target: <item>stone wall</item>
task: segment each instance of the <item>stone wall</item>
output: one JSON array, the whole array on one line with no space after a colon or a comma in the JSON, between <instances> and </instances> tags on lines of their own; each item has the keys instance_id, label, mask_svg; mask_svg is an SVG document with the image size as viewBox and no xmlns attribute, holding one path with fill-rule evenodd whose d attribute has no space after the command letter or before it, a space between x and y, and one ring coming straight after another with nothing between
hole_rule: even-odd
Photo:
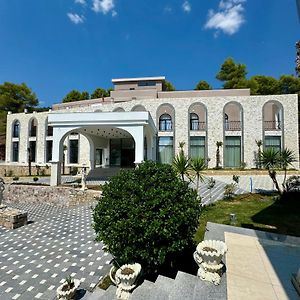
<instances>
[{"instance_id":1,"label":"stone wall","mask_svg":"<svg viewBox=\"0 0 300 300\"><path fill-rule=\"evenodd\" d=\"M210 169L216 166L216 141L224 141L223 112L225 105L231 102L236 102L241 105L243 113L243 130L239 133L242 137L242 160L247 163L247 168L255 168L254 153L258 149L254 140L264 140L263 123L263 107L269 101L276 101L282 104L283 108L283 119L284 125L282 135L283 146L288 148L294 151L298 162L293 164L295 168L299 169L298 124L298 100L297 95L269 95L265 96L225 96L203 97L139 99L126 102L114 103L109 104L105 103L94 103L93 105L66 109L65 112L90 112L98 110L105 112L112 111L118 107L122 108L126 111L130 111L137 105L143 105L150 113L157 127L157 116L158 107L164 104L168 104L174 108L175 114L175 124L174 133L158 132L159 136L173 135L174 139L174 143L175 153L179 151L179 142L185 142L185 151L189 152L189 109L192 104L197 103L203 104L207 110L207 154L210 159L209 165ZM21 122L20 137L20 160L18 164L26 164L27 158L28 134L23 134L22 131L28 132L28 125L33 116L38 119L38 125L37 148L39 148L37 155L37 164L45 163L45 137L46 123L48 112L33 114L14 114L8 115L7 122L7 137L11 136L12 129L11 125L16 118ZM79 163L89 165L89 145L87 141L84 137L80 137L82 142L79 151ZM12 138L7 138L7 164L11 161ZM223 162L224 147L220 148L221 160ZM192 135L203 135L200 132ZM64 109L59 111L63 113Z\"/></svg>"},{"instance_id":2,"label":"stone wall","mask_svg":"<svg viewBox=\"0 0 300 300\"><path fill-rule=\"evenodd\" d=\"M11 203L32 203L39 204L37 203L49 204L58 206L63 207L69 207L91 202L98 198L100 195L100 191L94 191L90 190L82 191L78 189L66 187L54 187L34 186L30 185L10 184L5 184L5 190L3 196L4 202L8 204Z\"/></svg>"}]
</instances>

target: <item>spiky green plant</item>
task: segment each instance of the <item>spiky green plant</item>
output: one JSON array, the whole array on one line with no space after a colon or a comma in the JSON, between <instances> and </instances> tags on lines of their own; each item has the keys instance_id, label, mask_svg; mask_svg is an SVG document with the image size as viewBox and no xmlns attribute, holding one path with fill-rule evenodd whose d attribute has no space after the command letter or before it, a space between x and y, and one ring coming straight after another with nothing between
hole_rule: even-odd
<instances>
[{"instance_id":1,"label":"spiky green plant","mask_svg":"<svg viewBox=\"0 0 300 300\"><path fill-rule=\"evenodd\" d=\"M284 177L282 185L284 190L286 190L286 184L287 168L290 166L292 166L292 163L296 161L296 159L295 155L293 151L287 148L285 148L280 154L280 162L281 166L284 171Z\"/></svg>"},{"instance_id":2,"label":"spiky green plant","mask_svg":"<svg viewBox=\"0 0 300 300\"><path fill-rule=\"evenodd\" d=\"M187 177L190 170L190 160L185 154L183 148L185 143L184 142L180 142L179 144L180 150L178 154L174 157L173 162L173 167L176 173L180 175L182 180L183 182L184 180L184 176L187 175Z\"/></svg>"},{"instance_id":3,"label":"spiky green plant","mask_svg":"<svg viewBox=\"0 0 300 300\"><path fill-rule=\"evenodd\" d=\"M190 161L190 167L191 171L195 177L197 182L197 190L199 189L199 185L200 181L203 182L203 177L201 173L207 167L205 158L200 157L196 157L198 158L192 158Z\"/></svg>"},{"instance_id":4,"label":"spiky green plant","mask_svg":"<svg viewBox=\"0 0 300 300\"><path fill-rule=\"evenodd\" d=\"M267 171L275 186L275 187L279 193L280 194L282 194L282 190L280 188L276 175L277 175L276 170L278 168L280 168L280 152L275 150L274 148L268 148L270 149L265 149L262 153L262 164Z\"/></svg>"}]
</instances>

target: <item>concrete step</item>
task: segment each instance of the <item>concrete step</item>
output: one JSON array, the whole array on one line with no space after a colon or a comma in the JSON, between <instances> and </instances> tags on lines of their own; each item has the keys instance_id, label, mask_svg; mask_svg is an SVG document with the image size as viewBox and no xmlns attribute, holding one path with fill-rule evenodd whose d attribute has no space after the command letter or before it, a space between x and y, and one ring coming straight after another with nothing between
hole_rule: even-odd
<instances>
[{"instance_id":1,"label":"concrete step","mask_svg":"<svg viewBox=\"0 0 300 300\"><path fill-rule=\"evenodd\" d=\"M96 300L101 299L101 298L106 292L107 291L99 288L97 288L92 292L94 293L89 293L88 291L86 296L85 294L84 300Z\"/></svg>"},{"instance_id":2,"label":"concrete step","mask_svg":"<svg viewBox=\"0 0 300 300\"><path fill-rule=\"evenodd\" d=\"M171 291L169 295L169 300L193 299L194 289L199 279L195 276L190 274L179 271L175 279L174 284Z\"/></svg>"},{"instance_id":3,"label":"concrete step","mask_svg":"<svg viewBox=\"0 0 300 300\"><path fill-rule=\"evenodd\" d=\"M156 287L167 292L169 295L173 287L175 280L171 278L160 275L159 275L156 280L155 283L155 287Z\"/></svg>"},{"instance_id":4,"label":"concrete step","mask_svg":"<svg viewBox=\"0 0 300 300\"><path fill-rule=\"evenodd\" d=\"M97 298L99 300L113 300L117 299L116 293L117 287L113 285L111 285L105 292L101 297Z\"/></svg>"},{"instance_id":5,"label":"concrete step","mask_svg":"<svg viewBox=\"0 0 300 300\"><path fill-rule=\"evenodd\" d=\"M146 280L143 283L133 291L129 299L132 300L142 300L149 296L154 288L154 283L150 281ZM153 297L152 299L154 299Z\"/></svg>"}]
</instances>

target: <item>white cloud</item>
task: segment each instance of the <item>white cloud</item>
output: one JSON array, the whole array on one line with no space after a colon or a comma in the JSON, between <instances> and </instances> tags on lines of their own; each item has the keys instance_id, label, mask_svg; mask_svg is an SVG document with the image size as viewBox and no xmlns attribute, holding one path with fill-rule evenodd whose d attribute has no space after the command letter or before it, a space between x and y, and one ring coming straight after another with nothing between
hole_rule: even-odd
<instances>
[{"instance_id":1,"label":"white cloud","mask_svg":"<svg viewBox=\"0 0 300 300\"><path fill-rule=\"evenodd\" d=\"M112 17L118 16L117 15L118 13L114 10L112 12Z\"/></svg>"},{"instance_id":2,"label":"white cloud","mask_svg":"<svg viewBox=\"0 0 300 300\"><path fill-rule=\"evenodd\" d=\"M164 11L167 13L172 13L173 11L172 7L168 5L164 7Z\"/></svg>"},{"instance_id":3,"label":"white cloud","mask_svg":"<svg viewBox=\"0 0 300 300\"><path fill-rule=\"evenodd\" d=\"M86 0L75 0L75 3L83 5L86 5Z\"/></svg>"},{"instance_id":4,"label":"white cloud","mask_svg":"<svg viewBox=\"0 0 300 300\"><path fill-rule=\"evenodd\" d=\"M104 14L108 14L106 13L112 12L112 15L116 15L116 13L114 10L115 5L114 0L92 0L93 3L92 10L96 12L96 13L100 12Z\"/></svg>"},{"instance_id":5,"label":"white cloud","mask_svg":"<svg viewBox=\"0 0 300 300\"><path fill-rule=\"evenodd\" d=\"M187 13L191 12L191 3L190 5L189 1L184 1L182 5L182 7L183 11Z\"/></svg>"},{"instance_id":6,"label":"white cloud","mask_svg":"<svg viewBox=\"0 0 300 300\"><path fill-rule=\"evenodd\" d=\"M84 21L84 17L82 16L77 15L79 14L67 13L67 15L72 23L77 24L83 23Z\"/></svg>"},{"instance_id":7,"label":"white cloud","mask_svg":"<svg viewBox=\"0 0 300 300\"><path fill-rule=\"evenodd\" d=\"M208 20L204 27L207 29L214 29L218 31L215 34L216 37L221 30L226 34L232 35L236 33L240 29L241 25L245 22L244 13L244 9L243 5L247 0L220 0L219 7L218 11L210 10L208 16Z\"/></svg>"}]
</instances>

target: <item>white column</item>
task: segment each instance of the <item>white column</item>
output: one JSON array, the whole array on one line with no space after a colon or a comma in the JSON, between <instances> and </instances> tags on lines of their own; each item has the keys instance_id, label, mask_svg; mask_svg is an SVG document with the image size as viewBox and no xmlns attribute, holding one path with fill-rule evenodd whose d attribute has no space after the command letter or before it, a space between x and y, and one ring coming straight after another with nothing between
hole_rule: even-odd
<instances>
[{"instance_id":1,"label":"white column","mask_svg":"<svg viewBox=\"0 0 300 300\"><path fill-rule=\"evenodd\" d=\"M138 125L134 126L126 126L118 127L130 133L133 138L135 142L135 159L134 163L137 165L143 162L144 160L144 126L142 125Z\"/></svg>"},{"instance_id":2,"label":"white column","mask_svg":"<svg viewBox=\"0 0 300 300\"><path fill-rule=\"evenodd\" d=\"M61 184L61 162L59 161L60 162L51 161L51 172L50 185L53 186L57 186Z\"/></svg>"},{"instance_id":3,"label":"white column","mask_svg":"<svg viewBox=\"0 0 300 300\"><path fill-rule=\"evenodd\" d=\"M75 128L64 128L54 127L53 130L53 148L52 153L51 170L51 174L50 185L52 186L56 186L61 184L61 166L63 159L63 142L64 138L68 132L74 129Z\"/></svg>"}]
</instances>

